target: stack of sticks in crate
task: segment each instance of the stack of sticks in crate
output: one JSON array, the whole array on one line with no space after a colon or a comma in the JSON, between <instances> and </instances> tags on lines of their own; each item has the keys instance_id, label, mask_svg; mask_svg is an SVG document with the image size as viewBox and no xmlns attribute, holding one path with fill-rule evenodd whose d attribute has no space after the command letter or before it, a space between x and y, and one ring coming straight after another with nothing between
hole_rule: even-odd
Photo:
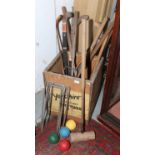
<instances>
[{"instance_id":1,"label":"stack of sticks in crate","mask_svg":"<svg viewBox=\"0 0 155 155\"><path fill-rule=\"evenodd\" d=\"M67 11L66 7L62 7L62 15L58 16L56 21L57 39L59 50L63 63L62 68L63 74L75 77L81 77L82 69L82 53L86 51L85 60L86 64L85 69L85 78L90 78L92 73L94 72L110 40L112 33L112 29L115 15L114 14L110 21L110 16L112 5L113 0L98 0L92 1L88 0L84 1L80 0L74 0L74 7L72 12ZM59 30L60 21L62 25L62 31ZM94 59L97 61L91 65ZM92 7L94 3L94 10ZM62 32L62 34L59 33Z\"/></svg>"},{"instance_id":2,"label":"stack of sticks in crate","mask_svg":"<svg viewBox=\"0 0 155 155\"><path fill-rule=\"evenodd\" d=\"M74 7L72 12L67 11L66 7L62 7L62 15L58 16L56 21L57 37L58 46L62 61L62 68L63 74L70 76L77 77L81 77L81 129L82 135L89 133L95 135L94 131L89 132L85 132L85 79L89 79L93 73L96 69L104 53L107 49L107 45L109 44L112 33L115 15L110 19L111 11L113 0L74 0ZM60 34L59 25L62 20L62 34ZM95 64L93 62L95 58ZM76 135L80 135L77 132Z\"/></svg>"}]
</instances>

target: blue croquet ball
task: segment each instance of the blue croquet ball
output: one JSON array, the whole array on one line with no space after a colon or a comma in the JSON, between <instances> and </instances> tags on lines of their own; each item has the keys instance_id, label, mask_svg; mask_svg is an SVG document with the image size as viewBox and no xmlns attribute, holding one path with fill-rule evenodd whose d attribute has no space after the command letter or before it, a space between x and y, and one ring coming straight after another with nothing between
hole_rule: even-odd
<instances>
[{"instance_id":1,"label":"blue croquet ball","mask_svg":"<svg viewBox=\"0 0 155 155\"><path fill-rule=\"evenodd\" d=\"M61 127L59 131L61 137L65 138L69 137L70 134L70 130L66 127Z\"/></svg>"}]
</instances>

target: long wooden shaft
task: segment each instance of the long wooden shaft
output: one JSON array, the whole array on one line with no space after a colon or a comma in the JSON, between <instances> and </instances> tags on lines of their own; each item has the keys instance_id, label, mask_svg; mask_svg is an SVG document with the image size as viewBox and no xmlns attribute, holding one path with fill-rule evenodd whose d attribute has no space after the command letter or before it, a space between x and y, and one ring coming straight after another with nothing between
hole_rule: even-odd
<instances>
[{"instance_id":1,"label":"long wooden shaft","mask_svg":"<svg viewBox=\"0 0 155 155\"><path fill-rule=\"evenodd\" d=\"M71 73L72 77L75 69L75 58L77 47L77 33L78 19L79 12L76 11L74 14L73 28L74 38L73 36L73 41L72 45L73 45L71 54L72 62L72 67Z\"/></svg>"},{"instance_id":2,"label":"long wooden shaft","mask_svg":"<svg viewBox=\"0 0 155 155\"><path fill-rule=\"evenodd\" d=\"M81 132L84 132L85 130L85 76L86 60L86 20L84 19L82 19L82 27L83 25L82 30L82 40L83 38L82 45L82 68L81 81L82 79L81 83L81 87L82 101L81 99L82 103L81 101L82 105L82 114L81 123L82 127L81 128Z\"/></svg>"},{"instance_id":3,"label":"long wooden shaft","mask_svg":"<svg viewBox=\"0 0 155 155\"><path fill-rule=\"evenodd\" d=\"M111 32L107 37L103 43L100 50L98 55L97 58L97 59L98 64L100 60L103 55L104 51L104 50L110 39L112 34L112 30Z\"/></svg>"},{"instance_id":4,"label":"long wooden shaft","mask_svg":"<svg viewBox=\"0 0 155 155\"><path fill-rule=\"evenodd\" d=\"M103 30L105 27L108 21L108 19L109 18L105 17L96 35L94 39L92 44L91 45L90 50L92 51L94 48L100 36L103 31Z\"/></svg>"},{"instance_id":5,"label":"long wooden shaft","mask_svg":"<svg viewBox=\"0 0 155 155\"><path fill-rule=\"evenodd\" d=\"M92 72L93 73L96 69L100 61L102 56L104 55L105 49L107 47L107 43L108 44L111 37L112 32L111 32L104 41L99 52L97 56L96 62L93 67ZM93 75L92 73L91 76Z\"/></svg>"},{"instance_id":6,"label":"long wooden shaft","mask_svg":"<svg viewBox=\"0 0 155 155\"><path fill-rule=\"evenodd\" d=\"M109 34L112 30L113 26L113 22L111 22L105 33L103 35L101 39L97 45L96 45L94 49L91 53L90 57L91 61L96 54L102 45L104 41Z\"/></svg>"},{"instance_id":7,"label":"long wooden shaft","mask_svg":"<svg viewBox=\"0 0 155 155\"><path fill-rule=\"evenodd\" d=\"M102 45L102 44L106 38L107 36L107 34L108 36L110 32L111 33L114 23L115 16L115 12L113 16L111 19L111 21L108 27L100 40L96 45L92 51L91 50L90 56L90 60L94 59L93 58L96 54Z\"/></svg>"}]
</instances>

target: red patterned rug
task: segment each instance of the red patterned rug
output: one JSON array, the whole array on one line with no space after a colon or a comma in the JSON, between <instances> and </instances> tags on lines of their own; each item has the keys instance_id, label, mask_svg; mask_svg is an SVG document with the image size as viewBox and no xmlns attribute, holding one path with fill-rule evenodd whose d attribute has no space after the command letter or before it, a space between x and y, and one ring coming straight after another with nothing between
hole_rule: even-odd
<instances>
[{"instance_id":1,"label":"red patterned rug","mask_svg":"<svg viewBox=\"0 0 155 155\"><path fill-rule=\"evenodd\" d=\"M45 128L43 133L40 133L40 129L36 129L35 144L35 154L38 155L119 155L120 153L120 138L104 126L98 123L94 120L91 120L89 124L89 125L86 126L86 130L88 131L90 130L94 130L96 134L96 140L84 142L80 142L71 144L71 147L69 151L63 153L59 151L58 146L58 144L50 144L48 141L48 137L52 131L55 131L56 123L55 119L54 121L53 119L47 126L46 128Z\"/></svg>"}]
</instances>

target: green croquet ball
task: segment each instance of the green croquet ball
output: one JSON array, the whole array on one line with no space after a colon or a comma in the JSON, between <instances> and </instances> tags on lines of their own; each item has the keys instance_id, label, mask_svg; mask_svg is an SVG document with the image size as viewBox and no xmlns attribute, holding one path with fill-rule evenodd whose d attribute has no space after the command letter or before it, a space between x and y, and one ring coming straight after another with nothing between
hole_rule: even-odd
<instances>
[{"instance_id":1,"label":"green croquet ball","mask_svg":"<svg viewBox=\"0 0 155 155\"><path fill-rule=\"evenodd\" d=\"M53 144L57 144L59 141L59 137L57 133L54 132L52 133L51 134L48 138L49 142Z\"/></svg>"}]
</instances>

